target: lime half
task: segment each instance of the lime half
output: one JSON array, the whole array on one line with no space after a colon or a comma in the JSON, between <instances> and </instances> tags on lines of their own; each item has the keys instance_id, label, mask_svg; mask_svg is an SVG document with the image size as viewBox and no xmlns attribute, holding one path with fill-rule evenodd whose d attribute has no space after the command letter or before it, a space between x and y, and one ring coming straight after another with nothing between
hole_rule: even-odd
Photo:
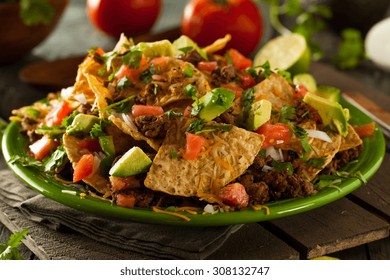
<instances>
[{"instance_id":1,"label":"lime half","mask_svg":"<svg viewBox=\"0 0 390 280\"><path fill-rule=\"evenodd\" d=\"M267 61L269 61L271 68L275 70L284 70L288 71L293 75L300 73L304 73L308 71L311 61L311 57L310 50L303 36L295 33L275 37L264 45L255 56L254 61L255 66L263 65Z\"/></svg>"}]
</instances>

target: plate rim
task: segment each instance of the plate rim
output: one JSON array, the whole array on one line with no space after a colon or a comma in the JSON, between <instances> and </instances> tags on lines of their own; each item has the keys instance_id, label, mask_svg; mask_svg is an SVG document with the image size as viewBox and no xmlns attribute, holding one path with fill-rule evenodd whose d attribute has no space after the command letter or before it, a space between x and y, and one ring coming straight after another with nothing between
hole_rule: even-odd
<instances>
[{"instance_id":1,"label":"plate rim","mask_svg":"<svg viewBox=\"0 0 390 280\"><path fill-rule=\"evenodd\" d=\"M10 160L14 155L21 155L15 153L24 144L18 142L22 140L18 129L19 123L14 121L9 124L4 132L2 139L2 150L6 163L16 176L32 189L55 201L72 208L100 216L127 220L135 222L139 222L180 226L222 226L266 221L285 217L301 213L315 209L330 203L345 196L360 187L362 183L359 179L353 178L344 180L340 185L338 189L331 188L323 189L318 193L312 196L301 198L295 198L266 203L265 206L269 207L271 213L267 214L265 209L259 210L248 209L232 212L204 215L187 215L191 219L188 221L167 214L154 212L150 209L138 208L131 209L118 206L102 200L88 196L82 199L78 194L63 193L61 189L68 189L69 187L60 183L53 178L44 176L41 172L34 172L36 169L24 166L18 163L11 163ZM377 124L373 139L363 139L364 145L376 145L376 153L370 155L370 166L364 166L364 161L357 164L356 168L361 166L365 167L363 176L367 181L374 175L381 165L386 151L384 136ZM345 100L341 100L341 104L345 107L353 111L351 117L358 117L357 123L372 121L367 115ZM19 137L16 145L12 136ZM367 150L363 149L364 156L367 156ZM354 168L352 165L348 170Z\"/></svg>"}]
</instances>

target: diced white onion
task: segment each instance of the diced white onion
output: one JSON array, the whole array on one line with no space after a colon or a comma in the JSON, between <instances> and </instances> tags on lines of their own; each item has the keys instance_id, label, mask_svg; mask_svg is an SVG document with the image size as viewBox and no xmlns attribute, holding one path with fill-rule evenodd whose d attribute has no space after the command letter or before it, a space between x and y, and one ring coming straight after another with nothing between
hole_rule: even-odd
<instances>
[{"instance_id":1,"label":"diced white onion","mask_svg":"<svg viewBox=\"0 0 390 280\"><path fill-rule=\"evenodd\" d=\"M208 204L204 207L204 211L211 214L215 214L219 212L218 210L214 209L214 206L210 204Z\"/></svg>"},{"instance_id":2,"label":"diced white onion","mask_svg":"<svg viewBox=\"0 0 390 280\"><path fill-rule=\"evenodd\" d=\"M284 143L284 140L276 140L276 144L279 145Z\"/></svg>"},{"instance_id":3,"label":"diced white onion","mask_svg":"<svg viewBox=\"0 0 390 280\"><path fill-rule=\"evenodd\" d=\"M282 158L280 157L280 153L272 146L266 148L266 156L269 156L273 159L277 161L282 161Z\"/></svg>"},{"instance_id":4,"label":"diced white onion","mask_svg":"<svg viewBox=\"0 0 390 280\"><path fill-rule=\"evenodd\" d=\"M264 165L262 169L263 172L267 172L268 171L273 170L273 167L266 165Z\"/></svg>"},{"instance_id":5,"label":"diced white onion","mask_svg":"<svg viewBox=\"0 0 390 280\"><path fill-rule=\"evenodd\" d=\"M84 94L82 93L80 94L78 94L74 95L74 98L82 104L85 104L83 105L87 104L87 100Z\"/></svg>"},{"instance_id":6,"label":"diced white onion","mask_svg":"<svg viewBox=\"0 0 390 280\"><path fill-rule=\"evenodd\" d=\"M61 91L61 95L62 99L68 99L72 94L74 90L74 88L72 85L71 87L65 88L64 87Z\"/></svg>"},{"instance_id":7,"label":"diced white onion","mask_svg":"<svg viewBox=\"0 0 390 280\"><path fill-rule=\"evenodd\" d=\"M309 137L316 138L327 142L332 143L332 140L327 133L323 131L307 129L306 131Z\"/></svg>"}]
</instances>

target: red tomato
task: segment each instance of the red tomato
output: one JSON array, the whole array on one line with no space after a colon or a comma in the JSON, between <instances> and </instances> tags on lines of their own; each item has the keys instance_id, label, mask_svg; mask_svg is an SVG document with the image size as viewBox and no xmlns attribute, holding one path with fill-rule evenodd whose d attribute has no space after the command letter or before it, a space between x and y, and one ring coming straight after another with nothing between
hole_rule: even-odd
<instances>
[{"instance_id":1,"label":"red tomato","mask_svg":"<svg viewBox=\"0 0 390 280\"><path fill-rule=\"evenodd\" d=\"M124 178L112 176L109 177L110 181L110 182L114 191L118 191L129 188L139 188L141 185L139 181L135 176L131 176Z\"/></svg>"},{"instance_id":2,"label":"red tomato","mask_svg":"<svg viewBox=\"0 0 390 280\"><path fill-rule=\"evenodd\" d=\"M242 208L244 208L248 206L249 200L249 196L246 192L245 188L242 184L238 183L234 183L226 186L222 188L219 192L219 197L221 198L222 202L232 206L238 206Z\"/></svg>"},{"instance_id":3,"label":"red tomato","mask_svg":"<svg viewBox=\"0 0 390 280\"><path fill-rule=\"evenodd\" d=\"M159 106L143 105L133 105L132 108L132 115L133 117L137 117L146 115L159 116L163 114L164 114L164 112L163 108Z\"/></svg>"},{"instance_id":4,"label":"red tomato","mask_svg":"<svg viewBox=\"0 0 390 280\"><path fill-rule=\"evenodd\" d=\"M88 138L83 138L83 139L79 141L79 148L82 149L86 149L90 152L102 151L100 146L99 141L98 139L94 139L87 137Z\"/></svg>"},{"instance_id":5,"label":"red tomato","mask_svg":"<svg viewBox=\"0 0 390 280\"><path fill-rule=\"evenodd\" d=\"M303 99L303 98L308 92L307 88L303 85L301 84L299 84L295 86L295 98L298 99Z\"/></svg>"},{"instance_id":6,"label":"red tomato","mask_svg":"<svg viewBox=\"0 0 390 280\"><path fill-rule=\"evenodd\" d=\"M364 137L368 137L373 135L375 131L375 122L372 122L367 124L354 126L353 127L358 135L362 138Z\"/></svg>"},{"instance_id":7,"label":"red tomato","mask_svg":"<svg viewBox=\"0 0 390 280\"><path fill-rule=\"evenodd\" d=\"M44 122L47 126L51 127L55 125L60 125L62 124L62 120L72 112L72 109L67 101L62 101L57 105L49 112L45 118Z\"/></svg>"},{"instance_id":8,"label":"red tomato","mask_svg":"<svg viewBox=\"0 0 390 280\"><path fill-rule=\"evenodd\" d=\"M265 139L262 145L262 148L264 148L276 145L278 140L279 141L283 141L283 143L289 143L291 138L291 132L289 126L285 124L281 123L271 124L269 121L261 126L257 129L257 133L261 134L265 136Z\"/></svg>"},{"instance_id":9,"label":"red tomato","mask_svg":"<svg viewBox=\"0 0 390 280\"><path fill-rule=\"evenodd\" d=\"M161 0L87 0L87 10L89 18L93 25L102 31L114 37L119 37L121 33L125 33L129 37L133 37L148 32L152 27L157 19L161 9Z\"/></svg>"},{"instance_id":10,"label":"red tomato","mask_svg":"<svg viewBox=\"0 0 390 280\"><path fill-rule=\"evenodd\" d=\"M187 160L192 160L196 158L198 156L202 149L205 143L205 138L199 135L194 134L187 132L186 133L186 146L185 153L183 157Z\"/></svg>"},{"instance_id":11,"label":"red tomato","mask_svg":"<svg viewBox=\"0 0 390 280\"><path fill-rule=\"evenodd\" d=\"M235 94L235 97L236 99L241 97L242 95L243 89L237 85L231 84L224 84L220 86L224 88L225 88L231 91Z\"/></svg>"},{"instance_id":12,"label":"red tomato","mask_svg":"<svg viewBox=\"0 0 390 280\"><path fill-rule=\"evenodd\" d=\"M59 142L53 139L51 139L47 136L43 136L43 137L35 142L29 146L30 151L34 154L35 159L40 160L42 160L49 155L51 151L59 145Z\"/></svg>"},{"instance_id":13,"label":"red tomato","mask_svg":"<svg viewBox=\"0 0 390 280\"><path fill-rule=\"evenodd\" d=\"M206 71L211 72L217 68L217 66L218 66L216 61L202 61L198 63L197 68L202 71Z\"/></svg>"},{"instance_id":14,"label":"red tomato","mask_svg":"<svg viewBox=\"0 0 390 280\"><path fill-rule=\"evenodd\" d=\"M227 52L227 53L230 57L232 60L233 65L237 68L241 70L243 70L247 68L252 66L252 60L246 57L241 53L235 49L229 49Z\"/></svg>"},{"instance_id":15,"label":"red tomato","mask_svg":"<svg viewBox=\"0 0 390 280\"><path fill-rule=\"evenodd\" d=\"M237 74L240 79L240 82L243 89L247 89L252 87L256 85L255 79L254 79L252 75L247 72L240 72Z\"/></svg>"},{"instance_id":16,"label":"red tomato","mask_svg":"<svg viewBox=\"0 0 390 280\"><path fill-rule=\"evenodd\" d=\"M231 34L232 40L228 43L227 48L234 48L238 50L246 56L250 55L256 48L261 39L263 31L262 15L257 5L251 0L228 0L224 1L208 0L191 0L185 7L181 24L181 30L182 34L189 36L202 47L210 44L219 38L223 37L227 34Z\"/></svg>"},{"instance_id":17,"label":"red tomato","mask_svg":"<svg viewBox=\"0 0 390 280\"><path fill-rule=\"evenodd\" d=\"M94 156L91 154L84 154L74 168L73 181L73 182L77 182L90 176L93 172L94 160Z\"/></svg>"},{"instance_id":18,"label":"red tomato","mask_svg":"<svg viewBox=\"0 0 390 280\"><path fill-rule=\"evenodd\" d=\"M132 194L118 194L117 197L116 204L123 207L132 208L135 206L136 199L134 195Z\"/></svg>"}]
</instances>

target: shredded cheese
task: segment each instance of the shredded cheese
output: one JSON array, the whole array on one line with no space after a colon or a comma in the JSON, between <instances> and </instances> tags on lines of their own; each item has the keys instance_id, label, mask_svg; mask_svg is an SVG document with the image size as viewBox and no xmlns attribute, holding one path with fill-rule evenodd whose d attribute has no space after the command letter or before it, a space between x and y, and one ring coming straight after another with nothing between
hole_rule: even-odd
<instances>
[{"instance_id":1,"label":"shredded cheese","mask_svg":"<svg viewBox=\"0 0 390 280\"><path fill-rule=\"evenodd\" d=\"M158 208L154 206L153 205L152 209L154 212L166 214L180 218L185 220L186 221L190 221L190 218L184 215L174 212L166 211Z\"/></svg>"},{"instance_id":2,"label":"shredded cheese","mask_svg":"<svg viewBox=\"0 0 390 280\"><path fill-rule=\"evenodd\" d=\"M264 209L265 210L265 214L268 215L270 215L270 211L269 207L268 207L264 205L252 205L252 208L257 211Z\"/></svg>"}]
</instances>

